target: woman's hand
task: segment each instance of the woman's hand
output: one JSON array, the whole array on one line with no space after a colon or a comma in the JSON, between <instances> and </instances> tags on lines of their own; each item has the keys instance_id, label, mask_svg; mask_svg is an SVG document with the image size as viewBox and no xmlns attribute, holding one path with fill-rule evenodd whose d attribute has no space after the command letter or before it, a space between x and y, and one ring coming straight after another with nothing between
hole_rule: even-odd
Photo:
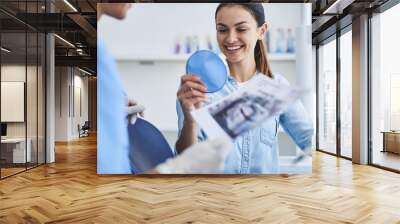
<instances>
[{"instance_id":1,"label":"woman's hand","mask_svg":"<svg viewBox=\"0 0 400 224\"><path fill-rule=\"evenodd\" d=\"M203 103L207 101L205 94L207 89L203 82L202 82L198 76L190 75L183 75L181 78L181 84L179 89L177 93L177 98L179 99L185 118L184 123L193 123L194 121L190 113L191 111L200 107Z\"/></svg>"}]
</instances>

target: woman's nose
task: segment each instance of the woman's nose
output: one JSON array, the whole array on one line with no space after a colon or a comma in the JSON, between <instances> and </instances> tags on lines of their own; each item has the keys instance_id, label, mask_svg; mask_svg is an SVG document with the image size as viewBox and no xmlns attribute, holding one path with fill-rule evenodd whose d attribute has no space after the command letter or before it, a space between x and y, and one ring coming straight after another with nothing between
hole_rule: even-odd
<instances>
[{"instance_id":1,"label":"woman's nose","mask_svg":"<svg viewBox=\"0 0 400 224\"><path fill-rule=\"evenodd\" d=\"M229 43L234 43L237 39L237 37L236 32L229 32L226 38L226 42Z\"/></svg>"}]
</instances>

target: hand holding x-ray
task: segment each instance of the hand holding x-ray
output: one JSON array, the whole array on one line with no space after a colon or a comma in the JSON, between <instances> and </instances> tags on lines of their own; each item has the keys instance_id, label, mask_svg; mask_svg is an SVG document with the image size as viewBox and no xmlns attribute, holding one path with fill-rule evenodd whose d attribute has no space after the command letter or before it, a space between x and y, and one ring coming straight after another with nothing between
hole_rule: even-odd
<instances>
[{"instance_id":1,"label":"hand holding x-ray","mask_svg":"<svg viewBox=\"0 0 400 224\"><path fill-rule=\"evenodd\" d=\"M209 137L227 136L233 139L250 130L258 126L267 120L281 113L290 105L297 100L303 93L307 92L276 81L265 76L259 76L254 78L238 90L216 102L199 109L192 112L192 116Z\"/></svg>"}]
</instances>

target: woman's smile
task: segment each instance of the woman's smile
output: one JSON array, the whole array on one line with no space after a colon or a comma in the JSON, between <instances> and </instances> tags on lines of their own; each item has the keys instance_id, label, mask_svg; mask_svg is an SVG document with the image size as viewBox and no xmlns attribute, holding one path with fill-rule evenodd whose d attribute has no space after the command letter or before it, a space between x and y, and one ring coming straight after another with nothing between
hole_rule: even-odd
<instances>
[{"instance_id":1,"label":"woman's smile","mask_svg":"<svg viewBox=\"0 0 400 224\"><path fill-rule=\"evenodd\" d=\"M224 48L227 54L235 54L239 52L243 47L244 49L244 45L224 45Z\"/></svg>"}]
</instances>

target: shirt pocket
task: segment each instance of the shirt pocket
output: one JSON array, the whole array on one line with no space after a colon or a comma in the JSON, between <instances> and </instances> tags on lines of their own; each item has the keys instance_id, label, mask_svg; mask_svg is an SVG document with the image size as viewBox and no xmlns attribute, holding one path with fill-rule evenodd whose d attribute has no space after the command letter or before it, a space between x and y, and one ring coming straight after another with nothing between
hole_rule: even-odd
<instances>
[{"instance_id":1,"label":"shirt pocket","mask_svg":"<svg viewBox=\"0 0 400 224\"><path fill-rule=\"evenodd\" d=\"M271 119L271 121L266 122L260 129L260 141L265 144L270 146L276 143L276 139L278 128L278 123L276 119Z\"/></svg>"}]
</instances>

